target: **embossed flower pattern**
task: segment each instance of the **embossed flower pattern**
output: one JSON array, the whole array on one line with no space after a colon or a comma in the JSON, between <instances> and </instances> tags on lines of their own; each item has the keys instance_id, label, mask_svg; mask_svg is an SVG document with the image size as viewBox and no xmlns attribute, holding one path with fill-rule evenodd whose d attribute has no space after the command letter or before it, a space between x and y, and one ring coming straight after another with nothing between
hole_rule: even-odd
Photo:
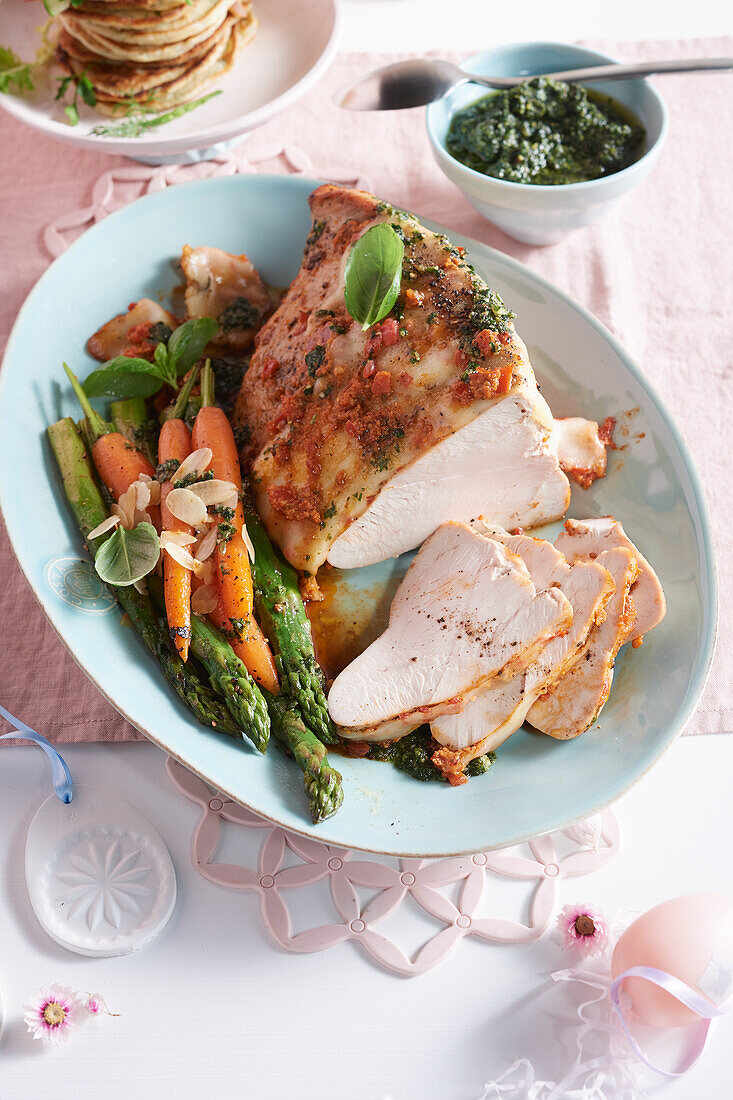
<instances>
[{"instance_id":1,"label":"embossed flower pattern","mask_svg":"<svg viewBox=\"0 0 733 1100\"><path fill-rule=\"evenodd\" d=\"M121 930L124 914L141 916L141 902L152 895L151 887L146 882L153 870L144 862L139 848L131 847L125 848L118 837L105 845L99 837L83 841L65 854L64 870L56 870L55 876L67 889L59 893L59 902L68 908L68 918L82 918L91 932Z\"/></svg>"}]
</instances>

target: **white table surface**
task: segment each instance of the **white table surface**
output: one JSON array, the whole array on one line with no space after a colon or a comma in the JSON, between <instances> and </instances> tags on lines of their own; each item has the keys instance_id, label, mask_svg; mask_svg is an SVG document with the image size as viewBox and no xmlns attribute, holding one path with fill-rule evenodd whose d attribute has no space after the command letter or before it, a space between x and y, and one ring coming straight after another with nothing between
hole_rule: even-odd
<instances>
[{"instance_id":1,"label":"white table surface","mask_svg":"<svg viewBox=\"0 0 733 1100\"><path fill-rule=\"evenodd\" d=\"M443 966L419 978L400 979L376 967L351 943L319 955L289 955L272 946L263 928L256 896L227 891L201 880L189 861L189 841L200 810L171 787L161 751L147 744L72 747L64 753L76 779L107 784L140 808L157 827L170 847L179 882L179 900L170 924L152 945L132 956L102 960L74 956L48 939L35 920L24 883L23 852L26 831L37 806L50 792L47 761L34 746L3 749L0 777L0 981L6 1009L6 1031L0 1050L0 1097L4 1100L98 1100L197 1100L201 1097L294 1100L475 1100L486 1078L497 1075L517 1057L531 1057L542 1077L556 1079L562 1067L547 1011L562 1011L565 993L559 986L542 993L547 974L570 963L550 934L535 944L508 947L467 940ZM730 776L733 771L733 737L713 736L680 739L646 778L617 804L625 844L618 859L590 876L561 883L559 901L591 902L613 917L631 909L642 911L671 896L694 892L733 893L733 862L730 857ZM61 1050L43 1049L25 1033L19 1007L38 986L53 980L103 995L120 1018L92 1021ZM686 1078L663 1088L672 1098L726 1098L733 1061L733 1020L723 1020L712 1037L701 1064Z\"/></svg>"},{"instance_id":2,"label":"white table surface","mask_svg":"<svg viewBox=\"0 0 733 1100\"><path fill-rule=\"evenodd\" d=\"M107 783L148 815L168 842L178 874L179 901L171 922L158 940L137 955L109 960L86 959L66 952L43 934L30 908L23 871L24 836L35 809L50 791L46 760L35 748L3 748L0 781L0 985L5 1008L5 1030L0 1049L0 1100L97 1100L221 1097L254 1100L383 1100L475 1100L486 1078L498 1075L517 1057L530 1057L542 1078L556 1078L565 1066L547 1014L563 1007L559 990L542 990L547 974L568 963L549 935L538 943L511 948L465 940L449 961L421 978L403 980L378 969L350 943L320 955L291 956L272 946L263 928L256 897L212 887L194 872L187 852L199 809L174 791L164 771L164 755L151 745L71 747L65 754L78 781ZM733 893L733 863L727 846L731 827L730 777L733 772L733 735L680 739L651 773L617 804L625 844L621 855L602 871L561 885L560 901L589 901L612 915L647 908L671 896L694 892ZM564 0L561 5L531 0L503 4L479 0L344 0L343 49L467 49L520 39L683 37L731 33L731 5L712 0L686 5L617 0L613 5ZM61 1050L44 1050L24 1032L21 1005L39 985L56 980L104 996L119 1018L93 1021ZM733 1021L722 1021L700 1064L687 1078L661 1086L665 1096L694 1099L731 1096Z\"/></svg>"}]
</instances>

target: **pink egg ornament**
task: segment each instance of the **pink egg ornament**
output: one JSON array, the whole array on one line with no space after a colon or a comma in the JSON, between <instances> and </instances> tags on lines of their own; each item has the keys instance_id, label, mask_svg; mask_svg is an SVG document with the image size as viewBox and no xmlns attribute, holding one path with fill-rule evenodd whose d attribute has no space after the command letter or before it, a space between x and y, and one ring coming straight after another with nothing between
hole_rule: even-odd
<instances>
[{"instance_id":1,"label":"pink egg ornament","mask_svg":"<svg viewBox=\"0 0 733 1100\"><path fill-rule=\"evenodd\" d=\"M611 965L613 979L633 966L653 967L672 975L701 992L709 1001L710 995L697 986L715 954L724 966L727 962L733 972L733 897L714 894L696 894L671 899L653 908L635 920L621 935L614 949ZM661 1028L681 1027L699 1020L699 1016L668 993L640 977L624 979L621 990L630 996L635 1017L642 1023Z\"/></svg>"}]
</instances>

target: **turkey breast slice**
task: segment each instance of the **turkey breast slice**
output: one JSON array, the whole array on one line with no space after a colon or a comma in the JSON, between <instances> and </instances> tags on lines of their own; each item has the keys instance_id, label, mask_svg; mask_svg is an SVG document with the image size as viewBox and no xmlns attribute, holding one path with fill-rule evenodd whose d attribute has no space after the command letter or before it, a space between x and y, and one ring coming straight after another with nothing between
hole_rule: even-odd
<instances>
[{"instance_id":1,"label":"turkey breast slice","mask_svg":"<svg viewBox=\"0 0 733 1100\"><path fill-rule=\"evenodd\" d=\"M633 641L641 638L662 621L666 612L666 602L662 586L656 573L647 560L626 534L620 522L611 515L594 519L580 520L571 519L567 521L555 544L569 560L588 559L596 558L603 551L617 547L626 547L635 556L639 570L638 577L630 591L636 615L635 625L628 640Z\"/></svg>"},{"instance_id":2,"label":"turkey breast slice","mask_svg":"<svg viewBox=\"0 0 733 1100\"><path fill-rule=\"evenodd\" d=\"M527 715L528 722L540 731L559 739L569 739L580 735L593 724L608 697L612 685L614 664L619 648L633 636L635 617L634 606L629 594L638 574L637 560L633 552L625 547L617 547L597 553L595 562L610 572L616 588L607 604L605 618L589 632L586 642L560 678L534 702Z\"/></svg>"},{"instance_id":3,"label":"turkey breast slice","mask_svg":"<svg viewBox=\"0 0 733 1100\"><path fill-rule=\"evenodd\" d=\"M564 516L570 500L569 483L549 445L553 421L551 412L538 390L528 358L523 364L524 377L517 389L493 402L482 414L430 449L387 481L372 503L332 544L327 559L330 564L346 569L369 565L393 557L422 543L441 524L451 520L467 522L481 514L490 523L505 528L532 528Z\"/></svg>"},{"instance_id":4,"label":"turkey breast slice","mask_svg":"<svg viewBox=\"0 0 733 1100\"><path fill-rule=\"evenodd\" d=\"M402 736L435 716L460 708L464 697L498 674L510 675L533 661L551 637L570 628L573 607L557 587L538 594L524 563L503 544L482 536L464 524L449 523L439 528L419 550L393 600L387 630L336 678L329 694L329 711L344 737L357 740L390 740Z\"/></svg>"},{"instance_id":5,"label":"turkey breast slice","mask_svg":"<svg viewBox=\"0 0 733 1100\"><path fill-rule=\"evenodd\" d=\"M563 555L549 542L523 535L515 536L484 527L489 537L501 542L524 561L538 593L556 587L570 600L573 612L572 626L565 634L552 638L530 666L517 674L509 681L490 681L469 700L460 713L442 716L431 723L433 738L452 753L439 753L439 759L444 769L462 770L470 760L496 748L521 726L533 702L567 668L583 645L591 628L603 618L606 606L616 588L609 571L597 563L579 562L569 565ZM473 526L481 532L481 522Z\"/></svg>"}]
</instances>

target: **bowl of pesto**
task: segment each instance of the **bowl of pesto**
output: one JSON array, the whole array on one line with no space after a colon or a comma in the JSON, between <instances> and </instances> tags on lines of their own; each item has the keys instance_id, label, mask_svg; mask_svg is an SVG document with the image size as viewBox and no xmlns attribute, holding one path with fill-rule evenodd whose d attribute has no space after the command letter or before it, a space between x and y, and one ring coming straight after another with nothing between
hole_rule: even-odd
<instances>
[{"instance_id":1,"label":"bowl of pesto","mask_svg":"<svg viewBox=\"0 0 733 1100\"><path fill-rule=\"evenodd\" d=\"M468 71L500 76L526 76L526 81L515 88L494 92L472 83L461 85L427 108L427 127L433 153L443 171L481 214L516 240L535 245L550 244L599 218L648 175L658 158L667 132L667 110L659 93L644 79L571 85L545 79L535 74L612 62L613 58L581 47L556 43L526 43L504 46L472 56L462 66Z\"/></svg>"}]
</instances>

